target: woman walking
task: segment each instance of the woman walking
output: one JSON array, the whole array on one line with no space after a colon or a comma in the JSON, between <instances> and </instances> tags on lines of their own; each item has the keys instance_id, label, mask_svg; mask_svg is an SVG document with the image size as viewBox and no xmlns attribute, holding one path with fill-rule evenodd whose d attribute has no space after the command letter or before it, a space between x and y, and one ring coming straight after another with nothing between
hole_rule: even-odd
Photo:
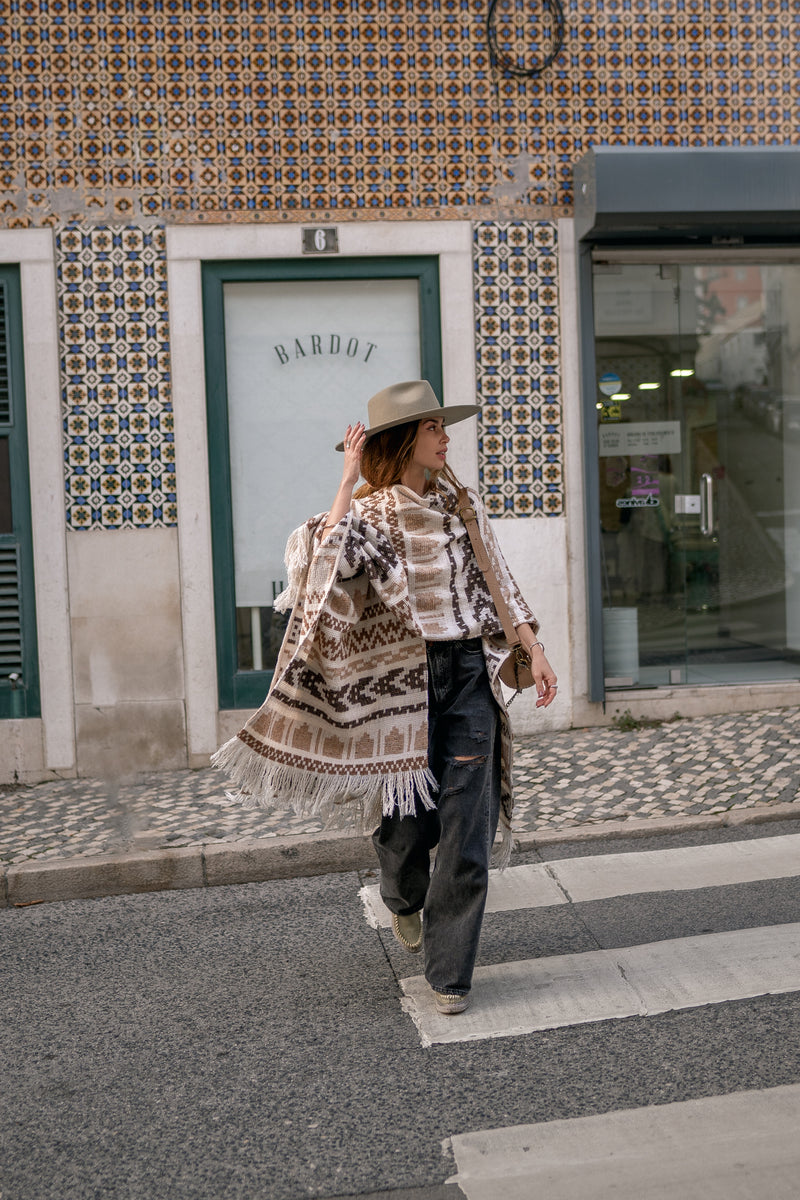
<instances>
[{"instance_id":1,"label":"woman walking","mask_svg":"<svg viewBox=\"0 0 800 1200\"><path fill-rule=\"evenodd\" d=\"M386 387L368 402L369 425L349 425L339 449L345 454L342 481L329 512L311 519L290 537L287 549L288 588L275 604L291 614L269 694L261 708L212 760L235 778L245 805L291 806L296 812L378 826L373 837L381 869L380 894L392 914L394 936L412 953L424 947L425 973L439 1012L458 1013L467 1007L486 898L491 850L499 822L504 837L499 863L505 866L511 851L511 735L497 671L509 653L501 623L459 510L458 481L446 465L447 426L477 413L477 405L441 407L427 381L414 381ZM539 707L547 707L556 696L556 678L537 639L538 624L509 573L478 497L468 496L521 644L530 654ZM429 851L438 847L432 872ZM355 491L361 474L367 482Z\"/></svg>"}]
</instances>

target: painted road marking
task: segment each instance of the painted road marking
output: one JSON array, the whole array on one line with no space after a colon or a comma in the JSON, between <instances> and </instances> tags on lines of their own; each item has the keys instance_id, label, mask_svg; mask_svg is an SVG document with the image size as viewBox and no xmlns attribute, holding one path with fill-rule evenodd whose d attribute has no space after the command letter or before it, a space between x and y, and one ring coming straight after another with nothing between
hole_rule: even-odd
<instances>
[{"instance_id":1,"label":"painted road marking","mask_svg":"<svg viewBox=\"0 0 800 1200\"><path fill-rule=\"evenodd\" d=\"M643 1016L764 995L800 991L800 923L795 923L667 940L637 946L510 962L475 969L471 1007L456 1017L436 1013L430 989L422 975L401 980L403 1009L412 1017L423 1045L521 1035L552 1028L633 1016Z\"/></svg>"},{"instance_id":2,"label":"painted road marking","mask_svg":"<svg viewBox=\"0 0 800 1200\"><path fill-rule=\"evenodd\" d=\"M568 898L549 872L544 864L531 864L507 869L503 872L491 871L486 912L498 912L556 905L569 903ZM378 885L361 888L360 893L367 921L374 928L391 928L391 915L381 899Z\"/></svg>"},{"instance_id":3,"label":"painted road marking","mask_svg":"<svg viewBox=\"0 0 800 1200\"><path fill-rule=\"evenodd\" d=\"M664 891L692 890L794 876L800 873L800 833L773 837L659 851L631 852L575 858L508 868L505 872L491 871L487 907L489 913L603 899L618 896ZM391 917L380 898L378 886L370 886L360 889L366 917L372 928L390 928Z\"/></svg>"},{"instance_id":4,"label":"painted road marking","mask_svg":"<svg viewBox=\"0 0 800 1200\"><path fill-rule=\"evenodd\" d=\"M773 837L659 851L644 851L562 860L552 864L556 878L574 902L603 899L616 896L662 891L694 890L706 887L725 886L793 876L800 873L800 833Z\"/></svg>"},{"instance_id":5,"label":"painted road marking","mask_svg":"<svg viewBox=\"0 0 800 1200\"><path fill-rule=\"evenodd\" d=\"M469 1200L529 1200L532 1196L554 1200L705 1200L796 1199L800 1174L800 1084L563 1120L456 1135L444 1143L445 1151L452 1150L458 1173L447 1182L457 1184Z\"/></svg>"}]
</instances>

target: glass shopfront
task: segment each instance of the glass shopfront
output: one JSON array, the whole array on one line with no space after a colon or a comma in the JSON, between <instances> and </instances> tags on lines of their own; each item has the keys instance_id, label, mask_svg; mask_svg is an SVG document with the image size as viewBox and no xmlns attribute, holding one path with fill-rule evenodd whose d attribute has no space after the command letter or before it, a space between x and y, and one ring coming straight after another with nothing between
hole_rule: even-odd
<instances>
[{"instance_id":1,"label":"glass shopfront","mask_svg":"<svg viewBox=\"0 0 800 1200\"><path fill-rule=\"evenodd\" d=\"M671 254L599 251L594 253L593 284L599 488L598 497L605 687L730 684L800 678L800 264L753 252L748 256Z\"/></svg>"}]
</instances>

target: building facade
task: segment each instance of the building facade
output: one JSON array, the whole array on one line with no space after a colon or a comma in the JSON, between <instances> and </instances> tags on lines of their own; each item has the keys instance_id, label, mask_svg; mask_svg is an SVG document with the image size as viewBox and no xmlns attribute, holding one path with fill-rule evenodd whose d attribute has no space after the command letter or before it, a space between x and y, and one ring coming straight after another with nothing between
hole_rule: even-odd
<instances>
[{"instance_id":1,"label":"building facade","mask_svg":"<svg viewBox=\"0 0 800 1200\"><path fill-rule=\"evenodd\" d=\"M550 0L20 0L9 0L0 32L0 781L202 765L264 695L283 628L272 604L283 583L282 547L291 528L326 506L338 480L334 442L386 382L426 376L446 403L479 402L480 417L452 429L453 465L482 494L514 572L536 611L561 684L559 703L542 715L522 696L511 711L519 732L604 722L616 714L687 715L797 703L800 696L800 325L799 9L788 0Z\"/></svg>"}]
</instances>

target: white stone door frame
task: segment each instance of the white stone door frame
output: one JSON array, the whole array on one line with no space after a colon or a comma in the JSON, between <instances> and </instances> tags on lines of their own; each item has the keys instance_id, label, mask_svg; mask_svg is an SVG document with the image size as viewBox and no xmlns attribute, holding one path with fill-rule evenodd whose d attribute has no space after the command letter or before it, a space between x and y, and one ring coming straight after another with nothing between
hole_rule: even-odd
<instances>
[{"instance_id":1,"label":"white stone door frame","mask_svg":"<svg viewBox=\"0 0 800 1200\"><path fill-rule=\"evenodd\" d=\"M262 226L173 226L166 229L177 478L177 498L186 692L187 745L189 765L200 767L238 720L219 714L215 634L202 301L202 262L213 261L303 258L301 224ZM476 389L471 222L387 222L366 220L338 225L341 257L370 257L431 255L439 258L444 403L473 403ZM452 428L452 457L466 483L477 484L477 452L473 420Z\"/></svg>"},{"instance_id":2,"label":"white stone door frame","mask_svg":"<svg viewBox=\"0 0 800 1200\"><path fill-rule=\"evenodd\" d=\"M20 272L22 323L35 596L42 720L5 721L3 767L7 767L4 750L17 742L22 776L41 779L43 773L75 774L76 756L65 520L63 447L57 291L54 237L50 229L0 230L0 263L18 265ZM41 750L34 746L34 740L41 740Z\"/></svg>"}]
</instances>

